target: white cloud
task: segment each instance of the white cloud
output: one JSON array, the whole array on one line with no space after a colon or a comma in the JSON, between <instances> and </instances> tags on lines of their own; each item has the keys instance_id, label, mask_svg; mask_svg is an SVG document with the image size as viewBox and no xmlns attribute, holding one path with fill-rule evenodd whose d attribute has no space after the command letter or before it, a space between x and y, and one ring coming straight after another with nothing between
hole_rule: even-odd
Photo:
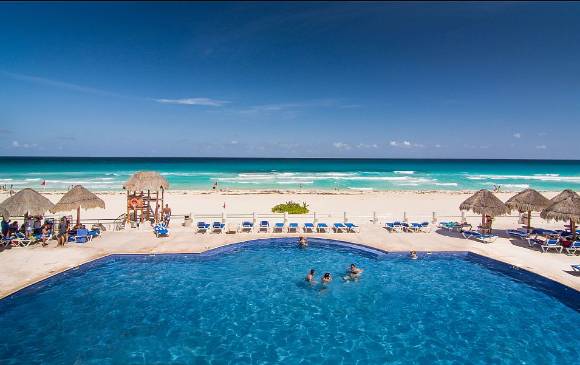
<instances>
[{"instance_id":1,"label":"white cloud","mask_svg":"<svg viewBox=\"0 0 580 365\"><path fill-rule=\"evenodd\" d=\"M236 140L232 140L230 143L230 144L235 145L237 145L239 142Z\"/></svg>"},{"instance_id":2,"label":"white cloud","mask_svg":"<svg viewBox=\"0 0 580 365\"><path fill-rule=\"evenodd\" d=\"M439 144L435 144L435 148L441 148L441 145Z\"/></svg>"},{"instance_id":3,"label":"white cloud","mask_svg":"<svg viewBox=\"0 0 580 365\"><path fill-rule=\"evenodd\" d=\"M401 141L394 141L394 140L389 142L389 145L393 147L412 148L421 148L425 146L422 144L413 143L407 140Z\"/></svg>"},{"instance_id":4,"label":"white cloud","mask_svg":"<svg viewBox=\"0 0 580 365\"><path fill-rule=\"evenodd\" d=\"M378 148L378 144L369 144L361 143L357 145L357 148L367 148L365 149L371 148L375 149Z\"/></svg>"},{"instance_id":5,"label":"white cloud","mask_svg":"<svg viewBox=\"0 0 580 365\"><path fill-rule=\"evenodd\" d=\"M351 146L348 144L341 142L335 142L334 141L333 146L338 149L349 150L351 149Z\"/></svg>"},{"instance_id":6,"label":"white cloud","mask_svg":"<svg viewBox=\"0 0 580 365\"><path fill-rule=\"evenodd\" d=\"M209 106L219 107L229 103L228 101L212 99L208 98L183 98L179 99L153 99L159 103L169 104L186 105Z\"/></svg>"},{"instance_id":7,"label":"white cloud","mask_svg":"<svg viewBox=\"0 0 580 365\"><path fill-rule=\"evenodd\" d=\"M521 138L521 133L517 132L518 133L514 133L513 136L513 137L518 139Z\"/></svg>"},{"instance_id":8,"label":"white cloud","mask_svg":"<svg viewBox=\"0 0 580 365\"><path fill-rule=\"evenodd\" d=\"M546 145L539 145L535 147L537 148L535 149L540 149L544 150L548 148L547 147Z\"/></svg>"},{"instance_id":9,"label":"white cloud","mask_svg":"<svg viewBox=\"0 0 580 365\"><path fill-rule=\"evenodd\" d=\"M16 140L13 140L12 143L12 147L17 148L26 148L24 149L30 148L34 148L38 146L37 144L31 144L25 143L23 144Z\"/></svg>"}]
</instances>

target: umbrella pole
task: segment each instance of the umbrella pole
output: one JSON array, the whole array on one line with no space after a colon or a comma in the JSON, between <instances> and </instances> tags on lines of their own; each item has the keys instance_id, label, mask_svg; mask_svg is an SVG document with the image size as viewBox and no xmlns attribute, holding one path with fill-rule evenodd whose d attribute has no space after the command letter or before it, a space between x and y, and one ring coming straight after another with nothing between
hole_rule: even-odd
<instances>
[{"instance_id":1,"label":"umbrella pole","mask_svg":"<svg viewBox=\"0 0 580 365\"><path fill-rule=\"evenodd\" d=\"M576 232L575 222L571 219L570 220L570 227L572 234L572 240L575 241L577 237Z\"/></svg>"},{"instance_id":2,"label":"umbrella pole","mask_svg":"<svg viewBox=\"0 0 580 365\"><path fill-rule=\"evenodd\" d=\"M532 211L528 210L527 223L527 231L529 232L531 229L531 212Z\"/></svg>"},{"instance_id":3,"label":"umbrella pole","mask_svg":"<svg viewBox=\"0 0 580 365\"><path fill-rule=\"evenodd\" d=\"M77 226L80 226L80 205L77 209Z\"/></svg>"}]
</instances>

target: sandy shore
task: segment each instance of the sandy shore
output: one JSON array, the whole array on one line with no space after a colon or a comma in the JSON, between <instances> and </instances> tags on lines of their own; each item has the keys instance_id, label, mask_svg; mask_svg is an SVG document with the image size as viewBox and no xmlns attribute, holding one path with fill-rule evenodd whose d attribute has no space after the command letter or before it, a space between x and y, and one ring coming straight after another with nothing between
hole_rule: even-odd
<instances>
[{"instance_id":1,"label":"sandy shore","mask_svg":"<svg viewBox=\"0 0 580 365\"><path fill-rule=\"evenodd\" d=\"M382 227L385 220L402 219L405 211L410 221L430 220L434 211L439 221L460 217L459 204L470 195L466 192L353 192L346 193L322 192L299 193L233 192L213 192L175 191L166 193L166 201L172 207L175 218L172 222L170 238L155 238L150 227L143 227L116 232L106 231L103 236L86 245L68 245L64 248L57 248L54 241L47 247L11 248L0 253L0 297L6 296L21 288L55 274L103 256L116 253L165 253L200 252L224 245L258 238L292 236L296 234L196 234L192 227L182 227L183 218L178 216L186 214L222 216L224 202L229 223L239 223L243 214L268 214L273 205L291 200L307 203L312 211L316 211L320 221L330 223L342 220L345 210L349 220L361 225L361 233L325 234L317 236L367 245L389 251L471 251L537 273L580 291L580 277L572 275L570 265L580 263L580 257L554 253L543 253L529 248L524 241L514 241L502 236L493 243L485 245L446 231L433 230L429 233L409 233L389 234ZM123 192L99 192L99 196L105 200L107 208L81 212L84 220L91 221L101 218L116 218L125 211L125 196ZM498 218L494 224L499 233L501 229L519 227L517 213L512 216ZM535 226L562 228L562 222L547 222L535 217ZM52 202L57 202L63 193L45 193ZM476 225L481 218L467 214L467 220ZM380 219L377 224L370 223L374 211ZM505 202L511 194L501 193L497 196ZM0 200L8 195L0 193ZM549 198L556 193L546 193ZM269 218L274 222L280 218Z\"/></svg>"}]
</instances>

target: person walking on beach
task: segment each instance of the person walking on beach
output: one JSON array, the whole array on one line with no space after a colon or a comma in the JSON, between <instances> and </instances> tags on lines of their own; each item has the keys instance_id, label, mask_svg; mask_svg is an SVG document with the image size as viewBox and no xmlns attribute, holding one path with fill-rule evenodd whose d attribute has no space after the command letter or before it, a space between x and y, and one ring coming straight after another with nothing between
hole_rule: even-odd
<instances>
[{"instance_id":1,"label":"person walking on beach","mask_svg":"<svg viewBox=\"0 0 580 365\"><path fill-rule=\"evenodd\" d=\"M172 211L168 204L167 203L164 209L163 207L163 220L166 227L169 227L170 220L172 212Z\"/></svg>"},{"instance_id":2,"label":"person walking on beach","mask_svg":"<svg viewBox=\"0 0 580 365\"><path fill-rule=\"evenodd\" d=\"M68 240L68 229L69 227L67 219L64 217L62 217L58 227L58 246L64 246L65 244Z\"/></svg>"}]
</instances>

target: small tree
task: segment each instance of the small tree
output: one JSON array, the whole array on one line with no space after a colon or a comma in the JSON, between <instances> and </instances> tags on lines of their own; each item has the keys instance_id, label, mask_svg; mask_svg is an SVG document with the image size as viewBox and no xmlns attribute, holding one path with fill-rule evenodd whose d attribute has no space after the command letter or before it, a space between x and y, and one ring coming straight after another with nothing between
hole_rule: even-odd
<instances>
[{"instance_id":1,"label":"small tree","mask_svg":"<svg viewBox=\"0 0 580 365\"><path fill-rule=\"evenodd\" d=\"M282 213L286 212L290 214L305 214L309 212L308 205L304 202L301 204L292 201L288 201L288 202L274 206L272 209L272 212L277 213Z\"/></svg>"}]
</instances>

